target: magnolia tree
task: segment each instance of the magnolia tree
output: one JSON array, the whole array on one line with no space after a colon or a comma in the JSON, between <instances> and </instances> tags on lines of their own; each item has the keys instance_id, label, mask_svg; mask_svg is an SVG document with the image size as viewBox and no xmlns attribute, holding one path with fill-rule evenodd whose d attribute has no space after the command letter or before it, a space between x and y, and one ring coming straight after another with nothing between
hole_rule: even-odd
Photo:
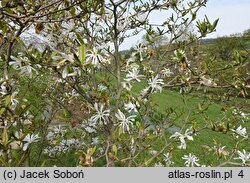
<instances>
[{"instance_id":1,"label":"magnolia tree","mask_svg":"<svg viewBox=\"0 0 250 183\"><path fill-rule=\"evenodd\" d=\"M161 92L166 88L178 88L185 105L186 97L192 91L193 85L209 88L225 88L216 79L209 77L209 70L202 67L203 61L198 54L191 54L190 49L199 49L195 46L199 40L215 30L218 20L210 22L206 16L203 21L196 19L197 11L206 5L207 0L191 0L187 1L177 0L73 0L28 1L16 0L2 0L0 6L0 35L1 53L0 62L1 66L0 93L1 100L0 111L1 134L0 147L0 165L5 166L60 166L64 165L87 166L225 166L229 164L244 166L249 165L250 155L242 144L246 143L248 139L248 133L244 125L248 120L248 114L236 108L233 115L229 115L227 109L222 113L223 117L219 122L210 120L204 113L209 104L201 105L194 110L184 111L179 115L172 109L167 110L164 114L160 113L157 106L154 102L154 96ZM233 139L234 144L230 148L225 144L214 142L213 146L197 143L197 147L202 145L219 161L212 163L199 161L199 155L194 152L187 152L188 146L196 146L196 138L203 135L203 131L211 131L225 135ZM145 38L143 42L139 42L130 51L125 53L121 51L121 44L141 33L145 33ZM151 17L156 13L162 13L162 21L157 24L152 22ZM182 125L177 129L170 128L180 116L184 116ZM201 125L191 119L200 114L207 121ZM185 154L180 157L179 164L174 161L174 156L185 149ZM162 44L155 44L162 37L166 38ZM191 31L189 25L196 25L196 29ZM245 87L244 83L240 81L240 87ZM230 83L230 87L235 87L234 83ZM236 67L245 67L241 64Z\"/></svg>"}]
</instances>

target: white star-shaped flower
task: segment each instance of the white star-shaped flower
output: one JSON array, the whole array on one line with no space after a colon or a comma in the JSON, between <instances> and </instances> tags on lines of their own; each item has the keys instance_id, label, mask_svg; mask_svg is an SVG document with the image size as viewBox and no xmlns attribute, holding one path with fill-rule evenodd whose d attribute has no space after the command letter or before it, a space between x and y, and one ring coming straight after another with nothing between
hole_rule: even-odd
<instances>
[{"instance_id":1,"label":"white star-shaped flower","mask_svg":"<svg viewBox=\"0 0 250 183\"><path fill-rule=\"evenodd\" d=\"M135 80L139 82L141 81L140 78L144 76L143 75L139 75L139 69L137 68L133 68L127 72L129 73L127 74L125 79L123 80L128 81L130 81Z\"/></svg>"},{"instance_id":2,"label":"white star-shaped flower","mask_svg":"<svg viewBox=\"0 0 250 183\"><path fill-rule=\"evenodd\" d=\"M191 133L190 129L188 129L186 130L184 135L178 132L174 132L176 133L169 137L172 138L179 138L180 142L181 142L180 146L177 147L180 149L186 149L186 143L185 139L187 139L193 141L193 137L191 136L192 132Z\"/></svg>"},{"instance_id":3,"label":"white star-shaped flower","mask_svg":"<svg viewBox=\"0 0 250 183\"><path fill-rule=\"evenodd\" d=\"M128 91L131 91L132 86L130 82L121 82L122 87Z\"/></svg>"},{"instance_id":4,"label":"white star-shaped flower","mask_svg":"<svg viewBox=\"0 0 250 183\"><path fill-rule=\"evenodd\" d=\"M125 106L125 110L129 112L135 111L133 112L138 112L137 109L136 105L131 102L128 103L123 106Z\"/></svg>"},{"instance_id":5,"label":"white star-shaped flower","mask_svg":"<svg viewBox=\"0 0 250 183\"><path fill-rule=\"evenodd\" d=\"M101 55L99 50L95 48L94 48L91 50L87 51L86 58L86 62L87 64L91 64L97 67L100 67L102 62L103 64L104 62L104 57Z\"/></svg>"},{"instance_id":6,"label":"white star-shaped flower","mask_svg":"<svg viewBox=\"0 0 250 183\"><path fill-rule=\"evenodd\" d=\"M171 72L169 68L164 68L161 72L161 73L163 76L164 77L169 77L173 74L175 73Z\"/></svg>"},{"instance_id":7,"label":"white star-shaped flower","mask_svg":"<svg viewBox=\"0 0 250 183\"><path fill-rule=\"evenodd\" d=\"M244 128L240 125L236 130L232 129L232 131L241 136L245 138L248 138L248 136L246 128Z\"/></svg>"},{"instance_id":8,"label":"white star-shaped flower","mask_svg":"<svg viewBox=\"0 0 250 183\"><path fill-rule=\"evenodd\" d=\"M157 92L157 91L161 92L162 90L162 85L164 85L163 79L159 78L159 77L157 74L156 76L151 78L148 80L149 88L151 89L151 93Z\"/></svg>"},{"instance_id":9,"label":"white star-shaped flower","mask_svg":"<svg viewBox=\"0 0 250 183\"><path fill-rule=\"evenodd\" d=\"M39 138L38 134L34 135L35 134L27 134L27 135L22 141L26 143L23 145L23 151L26 151L29 145L35 142L37 142L40 137Z\"/></svg>"},{"instance_id":10,"label":"white star-shaped flower","mask_svg":"<svg viewBox=\"0 0 250 183\"><path fill-rule=\"evenodd\" d=\"M163 154L164 156L164 162L165 162L167 166L169 166L175 162L171 161L172 156L168 153L167 154Z\"/></svg>"},{"instance_id":11,"label":"white star-shaped flower","mask_svg":"<svg viewBox=\"0 0 250 183\"><path fill-rule=\"evenodd\" d=\"M94 107L96 111L96 114L91 117L90 119L91 125L96 125L98 123L102 125L103 124L105 124L106 126L107 122L107 118L110 114L110 110L109 109L105 110L104 111L104 106L101 104L99 109L97 102L96 104L95 102Z\"/></svg>"},{"instance_id":12,"label":"white star-shaped flower","mask_svg":"<svg viewBox=\"0 0 250 183\"><path fill-rule=\"evenodd\" d=\"M237 152L239 156L239 157L233 159L238 159L242 160L242 164L244 164L248 161L250 161L250 153L248 153L243 149L242 153L241 151L239 151Z\"/></svg>"},{"instance_id":13,"label":"white star-shaped flower","mask_svg":"<svg viewBox=\"0 0 250 183\"><path fill-rule=\"evenodd\" d=\"M185 166L188 167L200 166L199 162L198 164L199 159L194 155L193 156L190 152L189 155L183 155L185 156L181 158L187 161L185 161Z\"/></svg>"},{"instance_id":14,"label":"white star-shaped flower","mask_svg":"<svg viewBox=\"0 0 250 183\"><path fill-rule=\"evenodd\" d=\"M132 126L136 116L134 115L130 115L132 116L127 117L119 110L118 109L118 113L115 114L115 115L119 122L119 126L122 128L122 132L125 133L127 131L129 134L130 130L130 126Z\"/></svg>"}]
</instances>

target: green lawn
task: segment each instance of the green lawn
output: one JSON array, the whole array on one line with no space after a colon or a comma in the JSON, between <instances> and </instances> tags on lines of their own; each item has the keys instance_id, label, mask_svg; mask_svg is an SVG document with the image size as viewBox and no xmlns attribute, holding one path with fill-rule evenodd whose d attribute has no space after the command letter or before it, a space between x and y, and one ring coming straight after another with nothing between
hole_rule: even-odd
<instances>
[{"instance_id":1,"label":"green lawn","mask_svg":"<svg viewBox=\"0 0 250 183\"><path fill-rule=\"evenodd\" d=\"M183 95L176 91L167 90L163 90L162 93L154 94L153 98L153 102L156 106L156 110L165 115L170 107L177 113L169 116L170 120L175 120L173 123L174 126L181 127L185 124L186 128L191 126L195 122L199 129L204 127L207 122L211 121L217 124L224 122L225 125L231 121L227 119L232 118L232 109L235 103L241 103L247 105L250 99L234 99L230 102L224 103L215 102L203 97L192 96L188 94ZM223 157L220 159L214 155L214 151L210 152L204 146L214 147L216 143L221 146L225 146L224 150L228 150L233 148L237 141L232 137L232 133L230 131L226 134L222 132L212 130L212 126L209 122L208 129L203 130L194 137L194 141L187 141L187 149L183 150L175 149L173 153L173 161L175 162L174 166L184 166L184 161L181 157L186 154L193 153L200 159L200 163L213 166L214 165L218 165L220 161L225 161ZM140 83L133 87L133 92L137 93L146 86L146 83ZM249 141L245 141L239 145L239 149L243 148L247 151L250 151L250 145ZM159 141L154 145L155 150L160 150L165 144ZM235 126L241 125L247 128L249 134L250 124L248 120L248 122L235 124ZM199 106L200 104L202 109L203 108L209 107L202 112L199 112ZM225 113L227 116L223 118L225 109L228 109ZM170 132L166 132L167 137L171 135ZM179 141L175 146L180 145Z\"/></svg>"}]
</instances>

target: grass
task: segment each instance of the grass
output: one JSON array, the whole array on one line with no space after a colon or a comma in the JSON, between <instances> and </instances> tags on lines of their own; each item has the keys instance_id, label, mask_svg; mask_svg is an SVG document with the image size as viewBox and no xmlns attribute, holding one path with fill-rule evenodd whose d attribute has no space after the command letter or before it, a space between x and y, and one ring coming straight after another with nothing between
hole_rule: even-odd
<instances>
[{"instance_id":1,"label":"grass","mask_svg":"<svg viewBox=\"0 0 250 183\"><path fill-rule=\"evenodd\" d=\"M240 99L234 98L226 103L216 102L207 98L203 97L192 96L188 94L187 95L183 95L175 91L169 90L163 90L162 93L158 93L153 95L153 102L156 106L156 110L165 115L167 110L171 108L175 111L175 115L170 115L170 120L176 119L173 124L178 127L182 127L184 124L187 127L191 126L194 122L197 124L198 128L203 128L207 121L210 121L218 124L224 122L225 124L230 122L229 118L232 118L232 108L237 104L247 105L249 101L248 99ZM194 141L187 141L187 149L183 150L176 149L171 153L174 154L173 159L175 163L174 166L184 166L184 161L181 157L186 154L192 153L196 155L200 159L200 163L213 166L217 165L221 162L225 161L223 155L221 158L217 158L214 151L209 152L208 149L204 148L205 146L214 147L216 144L222 147L225 146L225 150L233 149L238 140L232 138L232 134L230 131L226 134L222 132L212 130L212 126L209 124L210 128L202 130L202 132L196 136L194 136ZM142 82L133 87L133 91L137 93L147 85ZM240 144L239 149L244 148L247 152L250 151L250 146L249 141L245 141L244 143ZM155 150L160 150L165 144L159 141L154 145ZM250 126L249 122L243 124L244 127L247 127L249 133ZM199 104L203 108L208 108L202 112L199 112ZM172 134L167 131L166 136L168 137ZM175 147L181 143L179 142L175 143ZM226 114L226 118L223 119L224 114ZM187 118L189 114L189 118ZM237 126L240 124L236 124Z\"/></svg>"}]
</instances>

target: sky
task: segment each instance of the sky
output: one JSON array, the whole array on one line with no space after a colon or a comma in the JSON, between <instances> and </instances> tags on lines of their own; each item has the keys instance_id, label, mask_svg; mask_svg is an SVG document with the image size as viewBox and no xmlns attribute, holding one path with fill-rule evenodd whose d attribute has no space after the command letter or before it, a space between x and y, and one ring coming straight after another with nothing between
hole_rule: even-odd
<instances>
[{"instance_id":1,"label":"sky","mask_svg":"<svg viewBox=\"0 0 250 183\"><path fill-rule=\"evenodd\" d=\"M219 22L216 29L216 32L212 33L207 36L207 38L214 38L224 36L228 36L235 33L241 33L245 30L249 28L250 28L250 0L208 0L206 7L201 8L199 12L198 13L197 18L201 20L204 19L205 15L207 15L208 19L212 21L211 22L219 18ZM142 35L141 33L139 36L133 37L125 41L121 46L122 50L127 49L134 45L141 39ZM150 21L151 21L156 23L163 19L161 18L168 16L161 13L155 13L150 17Z\"/></svg>"}]
</instances>

